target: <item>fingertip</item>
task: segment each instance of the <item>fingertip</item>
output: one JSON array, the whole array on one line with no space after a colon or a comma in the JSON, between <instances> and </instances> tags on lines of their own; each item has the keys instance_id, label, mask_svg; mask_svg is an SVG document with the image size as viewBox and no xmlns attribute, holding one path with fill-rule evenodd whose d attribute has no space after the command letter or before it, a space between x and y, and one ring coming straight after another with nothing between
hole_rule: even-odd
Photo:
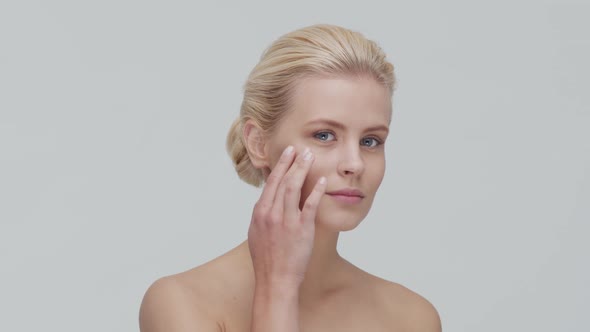
<instances>
[{"instance_id":1,"label":"fingertip","mask_svg":"<svg viewBox=\"0 0 590 332\"><path fill-rule=\"evenodd\" d=\"M283 152L283 156L287 156L291 154L293 152L294 148L292 145L289 145Z\"/></svg>"},{"instance_id":2,"label":"fingertip","mask_svg":"<svg viewBox=\"0 0 590 332\"><path fill-rule=\"evenodd\" d=\"M319 184L322 185L326 184L327 180L325 176L324 178L322 175L318 181Z\"/></svg>"}]
</instances>

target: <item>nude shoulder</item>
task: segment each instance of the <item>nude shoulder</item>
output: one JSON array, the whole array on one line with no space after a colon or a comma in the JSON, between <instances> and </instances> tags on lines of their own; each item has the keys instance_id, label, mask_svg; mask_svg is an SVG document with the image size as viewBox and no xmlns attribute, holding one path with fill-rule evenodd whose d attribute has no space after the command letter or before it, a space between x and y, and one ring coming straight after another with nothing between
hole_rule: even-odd
<instances>
[{"instance_id":1,"label":"nude shoulder","mask_svg":"<svg viewBox=\"0 0 590 332\"><path fill-rule=\"evenodd\" d=\"M141 332L180 331L192 331L196 330L213 332L222 330L213 313L209 311L205 298L199 296L198 290L185 282L181 276L175 275L161 278L157 280L149 287L144 296L141 304L139 318L140 328Z\"/></svg>"},{"instance_id":2,"label":"nude shoulder","mask_svg":"<svg viewBox=\"0 0 590 332\"><path fill-rule=\"evenodd\" d=\"M442 330L440 317L438 312L432 303L419 294L400 284L389 281L383 281L382 286L384 291L382 293L384 302L388 311L395 315L399 315L409 330L413 331L434 332L439 332Z\"/></svg>"},{"instance_id":3,"label":"nude shoulder","mask_svg":"<svg viewBox=\"0 0 590 332\"><path fill-rule=\"evenodd\" d=\"M208 331L223 331L226 312L244 292L237 286L236 278L242 281L247 273L241 273L239 261L232 252L230 252L189 270L161 278L154 282L145 293L140 310L140 326L142 332L177 331L191 330ZM178 330L173 328L179 326Z\"/></svg>"}]
</instances>

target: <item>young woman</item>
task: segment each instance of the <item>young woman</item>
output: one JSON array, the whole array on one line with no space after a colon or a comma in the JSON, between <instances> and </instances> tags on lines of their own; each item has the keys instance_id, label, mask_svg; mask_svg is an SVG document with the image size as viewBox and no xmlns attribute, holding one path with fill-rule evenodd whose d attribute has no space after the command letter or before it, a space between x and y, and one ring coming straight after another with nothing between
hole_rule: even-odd
<instances>
[{"instance_id":1,"label":"young woman","mask_svg":"<svg viewBox=\"0 0 590 332\"><path fill-rule=\"evenodd\" d=\"M440 319L434 307L421 296L402 286L367 273L341 257L337 251L338 233L354 229L368 213L385 171L384 147L392 115L391 100L395 81L393 67L377 44L350 30L332 25L315 25L286 34L273 43L265 52L247 79L240 115L230 129L227 146L239 177L255 186L264 185L260 198L253 208L247 240L218 258L185 272L159 279L146 292L140 311L140 327L143 332L178 331L249 331L253 332L332 331L441 331Z\"/></svg>"}]
</instances>

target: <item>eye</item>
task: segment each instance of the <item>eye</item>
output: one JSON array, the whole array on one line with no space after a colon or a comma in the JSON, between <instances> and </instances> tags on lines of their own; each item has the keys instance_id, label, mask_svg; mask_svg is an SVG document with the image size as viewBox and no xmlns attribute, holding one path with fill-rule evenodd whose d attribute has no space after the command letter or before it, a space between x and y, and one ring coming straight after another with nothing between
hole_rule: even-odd
<instances>
[{"instance_id":1,"label":"eye","mask_svg":"<svg viewBox=\"0 0 590 332\"><path fill-rule=\"evenodd\" d=\"M361 140L361 145L366 146L372 148L382 144L383 143L379 140L375 138L371 137L366 137Z\"/></svg>"},{"instance_id":2,"label":"eye","mask_svg":"<svg viewBox=\"0 0 590 332\"><path fill-rule=\"evenodd\" d=\"M314 137L322 141L330 141L335 139L334 135L332 133L324 131L313 134L315 135L314 136Z\"/></svg>"}]
</instances>

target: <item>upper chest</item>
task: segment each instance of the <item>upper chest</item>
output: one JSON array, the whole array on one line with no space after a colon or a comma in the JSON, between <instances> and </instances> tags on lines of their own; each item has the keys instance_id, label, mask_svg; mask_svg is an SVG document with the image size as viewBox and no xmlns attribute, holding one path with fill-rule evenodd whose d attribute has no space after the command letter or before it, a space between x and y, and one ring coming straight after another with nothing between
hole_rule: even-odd
<instances>
[{"instance_id":1,"label":"upper chest","mask_svg":"<svg viewBox=\"0 0 590 332\"><path fill-rule=\"evenodd\" d=\"M304 311L300 311L300 326L302 332L324 332L337 331L341 332L366 331L377 332L386 331L391 332L396 323L383 307L369 306L364 306L356 304L343 304L335 305L321 310L317 310L308 312Z\"/></svg>"},{"instance_id":2,"label":"upper chest","mask_svg":"<svg viewBox=\"0 0 590 332\"><path fill-rule=\"evenodd\" d=\"M403 316L391 311L387 306L383 304L378 294L360 294L342 294L342 295L318 305L304 307L300 306L299 311L300 332L327 332L336 331L341 332L364 331L379 332L404 331ZM224 332L248 332L250 328L252 308L250 298L240 304L238 300L230 307L226 307L223 317Z\"/></svg>"}]
</instances>

